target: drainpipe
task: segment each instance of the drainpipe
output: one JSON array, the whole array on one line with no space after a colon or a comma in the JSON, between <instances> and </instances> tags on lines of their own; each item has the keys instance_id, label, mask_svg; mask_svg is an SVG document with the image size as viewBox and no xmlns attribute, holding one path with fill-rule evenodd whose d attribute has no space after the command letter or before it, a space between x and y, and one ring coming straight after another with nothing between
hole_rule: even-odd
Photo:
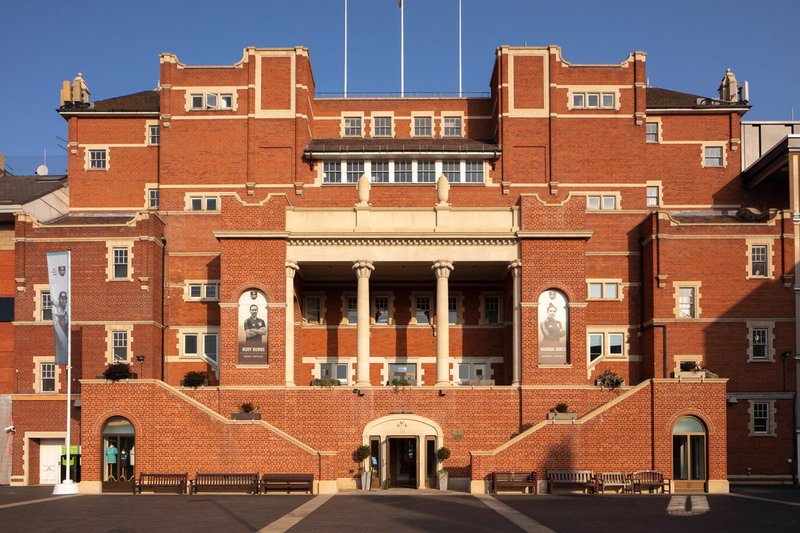
<instances>
[{"instance_id":1,"label":"drainpipe","mask_svg":"<svg viewBox=\"0 0 800 533\"><path fill-rule=\"evenodd\" d=\"M162 277L161 284L161 364L161 379L167 383L165 355L165 344L166 326L165 322L166 310L166 280L165 276L166 272L166 248L167 244L166 239L162 236L162 256L161 273Z\"/></svg>"}]
</instances>

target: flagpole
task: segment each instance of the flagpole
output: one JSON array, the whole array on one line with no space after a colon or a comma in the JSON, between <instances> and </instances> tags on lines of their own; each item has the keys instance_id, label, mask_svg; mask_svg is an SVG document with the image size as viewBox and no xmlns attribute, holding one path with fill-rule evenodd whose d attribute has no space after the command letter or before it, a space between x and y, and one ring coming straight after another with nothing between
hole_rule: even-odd
<instances>
[{"instance_id":1,"label":"flagpole","mask_svg":"<svg viewBox=\"0 0 800 533\"><path fill-rule=\"evenodd\" d=\"M347 98L347 21L348 5L347 0L344 0L344 98Z\"/></svg>"},{"instance_id":2,"label":"flagpole","mask_svg":"<svg viewBox=\"0 0 800 533\"><path fill-rule=\"evenodd\" d=\"M70 287L66 310L68 319L67 324L67 361L66 370L67 388L66 397L67 401L66 418L66 436L65 440L66 448L65 461L66 459L65 472L65 479L59 484L54 487L53 494L56 495L77 494L79 492L78 487L71 478L70 466L71 450L71 373L71 320L72 316L71 311L72 296L71 285L72 274L71 269L71 251L67 251L67 270L69 277Z\"/></svg>"},{"instance_id":3,"label":"flagpole","mask_svg":"<svg viewBox=\"0 0 800 533\"><path fill-rule=\"evenodd\" d=\"M404 15L403 2L402 0L398 0L400 9L401 35L401 95L400 93L401 98L404 97Z\"/></svg>"},{"instance_id":4,"label":"flagpole","mask_svg":"<svg viewBox=\"0 0 800 533\"><path fill-rule=\"evenodd\" d=\"M459 61L459 97L463 96L462 95L462 0L459 0L459 10L458 31L458 35L459 43L458 41Z\"/></svg>"}]
</instances>

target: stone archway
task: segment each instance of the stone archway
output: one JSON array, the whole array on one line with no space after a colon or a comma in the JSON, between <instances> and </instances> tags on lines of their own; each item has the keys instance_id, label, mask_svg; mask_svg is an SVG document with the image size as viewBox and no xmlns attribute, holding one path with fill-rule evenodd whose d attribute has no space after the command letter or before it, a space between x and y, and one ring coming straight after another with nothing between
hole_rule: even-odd
<instances>
[{"instance_id":1,"label":"stone archway","mask_svg":"<svg viewBox=\"0 0 800 533\"><path fill-rule=\"evenodd\" d=\"M440 425L431 420L417 415L407 414L393 414L373 420L366 425L362 436L363 442L371 447L372 455L370 462L377 471L381 489L401 486L416 488L435 487L437 465L434 451L443 445L443 433ZM414 467L409 470L411 463Z\"/></svg>"}]
</instances>

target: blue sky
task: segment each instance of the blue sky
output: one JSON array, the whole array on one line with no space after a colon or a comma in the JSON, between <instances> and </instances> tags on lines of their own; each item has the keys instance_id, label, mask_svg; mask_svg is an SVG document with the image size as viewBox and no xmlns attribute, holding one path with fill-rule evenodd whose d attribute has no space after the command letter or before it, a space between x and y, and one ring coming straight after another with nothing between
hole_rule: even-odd
<instances>
[{"instance_id":1,"label":"blue sky","mask_svg":"<svg viewBox=\"0 0 800 533\"><path fill-rule=\"evenodd\" d=\"M343 91L343 0L135 0L0 0L0 149L15 174L32 174L46 148L51 173L65 172L66 158L58 137L66 138L66 123L56 113L61 82L82 72L96 101L157 87L159 74L158 53L174 52L182 62L195 65L232 64L240 59L245 46L278 47L301 45L309 48L318 93ZM795 26L800 18L800 1L618 0L463 0L463 89L466 93L487 91L497 45L562 46L563 58L574 63L618 63L634 50L646 50L650 85L713 97L726 68L730 67L740 81L749 80L752 109L744 120L789 120L792 108L800 120L800 34ZM458 0L404 0L405 26L405 92L455 92L458 88ZM400 13L397 0L348 0L348 93L400 91Z\"/></svg>"}]
</instances>

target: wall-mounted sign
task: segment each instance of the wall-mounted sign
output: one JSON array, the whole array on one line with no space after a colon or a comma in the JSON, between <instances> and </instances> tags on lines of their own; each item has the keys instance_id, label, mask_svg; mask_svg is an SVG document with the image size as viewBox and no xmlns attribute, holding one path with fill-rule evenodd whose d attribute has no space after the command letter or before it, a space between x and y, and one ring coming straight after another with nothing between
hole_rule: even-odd
<instances>
[{"instance_id":1,"label":"wall-mounted sign","mask_svg":"<svg viewBox=\"0 0 800 533\"><path fill-rule=\"evenodd\" d=\"M569 361L568 352L568 345L569 331L567 299L561 291L551 289L542 293L538 298L539 346L539 364L565 364Z\"/></svg>"},{"instance_id":2,"label":"wall-mounted sign","mask_svg":"<svg viewBox=\"0 0 800 533\"><path fill-rule=\"evenodd\" d=\"M239 322L240 326L238 340L238 364L257 364L262 365L268 363L268 334L267 330L268 316L267 299L263 292L256 290L248 290L239 297Z\"/></svg>"}]
</instances>

